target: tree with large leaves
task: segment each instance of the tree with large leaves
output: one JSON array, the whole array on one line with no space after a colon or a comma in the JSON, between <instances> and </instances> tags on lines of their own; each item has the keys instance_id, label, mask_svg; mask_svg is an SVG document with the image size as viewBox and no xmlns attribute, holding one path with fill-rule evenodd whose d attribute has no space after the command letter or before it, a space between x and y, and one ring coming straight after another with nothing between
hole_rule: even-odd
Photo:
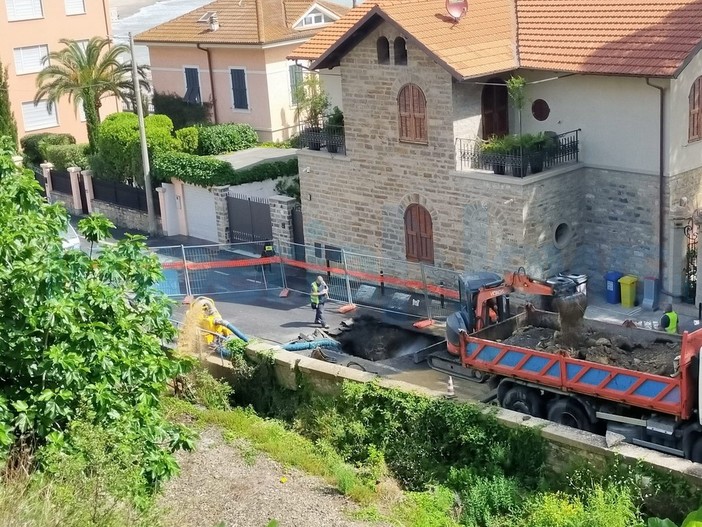
<instances>
[{"instance_id":1,"label":"tree with large leaves","mask_svg":"<svg viewBox=\"0 0 702 527\"><path fill-rule=\"evenodd\" d=\"M77 110L81 104L85 114L90 150L95 151L100 117L99 113L103 98L113 96L130 103L134 98L134 88L131 75L132 71L131 62L122 62L122 58L129 55L129 47L125 45L111 45L110 40L100 37L93 37L86 44L73 40L61 39L60 43L66 46L63 49L49 53L46 66L37 75L37 90L34 100L35 104L46 98L50 107L64 97L73 102ZM138 67L139 83L142 89L149 91L150 87L146 77L146 69L142 66Z\"/></svg>"},{"instance_id":2,"label":"tree with large leaves","mask_svg":"<svg viewBox=\"0 0 702 527\"><path fill-rule=\"evenodd\" d=\"M0 136L9 136L14 144L17 145L17 127L11 107L9 97L9 89L8 82L7 67L4 67L0 61Z\"/></svg>"}]
</instances>

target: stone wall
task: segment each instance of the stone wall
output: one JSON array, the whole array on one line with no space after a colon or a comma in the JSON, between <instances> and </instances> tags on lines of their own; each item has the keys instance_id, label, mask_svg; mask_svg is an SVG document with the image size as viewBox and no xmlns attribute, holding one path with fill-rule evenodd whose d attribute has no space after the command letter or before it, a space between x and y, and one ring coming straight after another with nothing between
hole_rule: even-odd
<instances>
[{"instance_id":1,"label":"stone wall","mask_svg":"<svg viewBox=\"0 0 702 527\"><path fill-rule=\"evenodd\" d=\"M506 428L525 426L535 429L548 444L547 465L556 472L561 472L565 469L586 461L597 467L602 467L617 457L620 461L634 465L642 463L653 469L685 478L692 489L702 490L702 472L699 465L683 459L624 443L608 448L604 437L533 417L528 418L523 414L500 408L486 407L486 411L493 411L498 423ZM322 394L336 394L344 382L376 382L384 388L397 389L431 397L444 397L444 393L400 381L383 378L376 375L298 355L263 343L249 343L246 352L248 357L257 362L272 357L274 364L275 381L282 387L296 391L300 385ZM236 375L229 361L211 355L206 357L205 365L215 377L235 382Z\"/></svg>"},{"instance_id":2,"label":"stone wall","mask_svg":"<svg viewBox=\"0 0 702 527\"><path fill-rule=\"evenodd\" d=\"M107 202L96 200L92 201L93 212L105 214L115 225L123 228L148 232L149 228L148 216L146 212L120 206ZM156 221L159 231L161 230L161 221Z\"/></svg>"},{"instance_id":3,"label":"stone wall","mask_svg":"<svg viewBox=\"0 0 702 527\"><path fill-rule=\"evenodd\" d=\"M74 202L73 197L74 196L58 192L52 190L50 193L50 200L52 203L57 202L63 203L65 207L69 214L74 215L82 215L82 209L76 209L74 206Z\"/></svg>"}]
</instances>

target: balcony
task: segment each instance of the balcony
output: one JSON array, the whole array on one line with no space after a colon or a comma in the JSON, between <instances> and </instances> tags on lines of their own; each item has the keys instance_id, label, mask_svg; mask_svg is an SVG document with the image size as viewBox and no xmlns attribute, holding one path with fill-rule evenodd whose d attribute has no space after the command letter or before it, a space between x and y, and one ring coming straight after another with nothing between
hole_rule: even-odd
<instances>
[{"instance_id":1,"label":"balcony","mask_svg":"<svg viewBox=\"0 0 702 527\"><path fill-rule=\"evenodd\" d=\"M317 151L325 150L331 154L346 155L344 125L330 124L325 118L318 126L314 126L307 124L300 124L299 143L299 148L306 148Z\"/></svg>"},{"instance_id":2,"label":"balcony","mask_svg":"<svg viewBox=\"0 0 702 527\"><path fill-rule=\"evenodd\" d=\"M457 171L484 170L491 171L496 174L517 177L524 177L567 164L579 161L579 135L580 129L560 134L545 134L541 141L518 145L520 137L514 136L513 146L499 149L489 147L489 142L479 139L455 139Z\"/></svg>"}]
</instances>

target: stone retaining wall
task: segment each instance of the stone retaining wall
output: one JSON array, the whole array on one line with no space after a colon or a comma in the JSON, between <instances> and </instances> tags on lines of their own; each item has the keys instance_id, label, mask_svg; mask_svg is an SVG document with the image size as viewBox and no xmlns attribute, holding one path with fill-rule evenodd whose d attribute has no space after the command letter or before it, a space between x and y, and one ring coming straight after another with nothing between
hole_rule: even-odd
<instances>
[{"instance_id":1,"label":"stone retaining wall","mask_svg":"<svg viewBox=\"0 0 702 527\"><path fill-rule=\"evenodd\" d=\"M694 487L702 490L702 465L679 458L625 443L609 449L606 445L604 437L500 408L494 413L499 423L507 427L527 426L535 428L547 442L549 449L548 464L550 469L560 473L576 462L586 460L598 467L603 467L617 455L622 461L633 464L642 462L654 469L667 473L674 473L683 477ZM375 380L383 387L415 393L429 397L442 397L446 394L408 383L378 377L372 374L306 357L261 343L252 343L247 346L247 356L257 362L272 355L276 379L280 386L296 391L300 382L323 394L337 394L343 382L370 382ZM215 377L233 381L233 369L229 361L210 355L206 360L206 366Z\"/></svg>"},{"instance_id":2,"label":"stone retaining wall","mask_svg":"<svg viewBox=\"0 0 702 527\"><path fill-rule=\"evenodd\" d=\"M98 200L92 200L92 206L93 212L105 214L115 225L124 228L148 232L149 229L148 214L145 212L130 208L118 206L118 205ZM157 222L160 226L160 222Z\"/></svg>"}]
</instances>

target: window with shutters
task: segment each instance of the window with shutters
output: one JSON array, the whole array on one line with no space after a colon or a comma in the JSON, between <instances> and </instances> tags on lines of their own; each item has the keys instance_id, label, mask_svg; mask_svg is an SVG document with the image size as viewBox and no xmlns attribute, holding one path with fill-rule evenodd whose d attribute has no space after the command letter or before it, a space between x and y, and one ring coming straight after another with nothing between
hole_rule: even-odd
<instances>
[{"instance_id":1,"label":"window with shutters","mask_svg":"<svg viewBox=\"0 0 702 527\"><path fill-rule=\"evenodd\" d=\"M423 144L428 144L426 105L426 98L422 90L416 84L406 84L400 91L398 97L399 129L399 141Z\"/></svg>"},{"instance_id":2,"label":"window with shutters","mask_svg":"<svg viewBox=\"0 0 702 527\"><path fill-rule=\"evenodd\" d=\"M185 85L185 93L183 99L187 102L193 104L201 104L201 97L200 84L199 71L197 67L184 67Z\"/></svg>"},{"instance_id":3,"label":"window with shutters","mask_svg":"<svg viewBox=\"0 0 702 527\"><path fill-rule=\"evenodd\" d=\"M702 97L702 77L698 77L692 84L689 95L689 120L688 141L691 142L702 139L702 123L701 119Z\"/></svg>"},{"instance_id":4,"label":"window with shutters","mask_svg":"<svg viewBox=\"0 0 702 527\"><path fill-rule=\"evenodd\" d=\"M8 21L16 21L43 18L42 0L5 0Z\"/></svg>"},{"instance_id":5,"label":"window with shutters","mask_svg":"<svg viewBox=\"0 0 702 527\"><path fill-rule=\"evenodd\" d=\"M293 64L289 66L289 81L291 97L291 103L294 107L297 105L300 94L300 89L302 85L303 81L303 69L301 65Z\"/></svg>"},{"instance_id":6,"label":"window with shutters","mask_svg":"<svg viewBox=\"0 0 702 527\"><path fill-rule=\"evenodd\" d=\"M246 74L244 69L231 69L230 72L232 86L233 100L233 108L237 110L248 110L249 108L246 79Z\"/></svg>"},{"instance_id":7,"label":"window with shutters","mask_svg":"<svg viewBox=\"0 0 702 527\"><path fill-rule=\"evenodd\" d=\"M425 262L434 264L433 232L432 219L430 213L422 206L418 204L412 204L406 209L404 217L405 229L406 255L407 260Z\"/></svg>"},{"instance_id":8,"label":"window with shutters","mask_svg":"<svg viewBox=\"0 0 702 527\"><path fill-rule=\"evenodd\" d=\"M380 37L377 41L377 56L379 64L390 64L390 59L389 42L386 37Z\"/></svg>"},{"instance_id":9,"label":"window with shutters","mask_svg":"<svg viewBox=\"0 0 702 527\"><path fill-rule=\"evenodd\" d=\"M22 74L35 73L41 71L45 65L49 65L43 61L48 55L48 45L39 45L37 46L23 47L14 49L13 52L16 72L18 75Z\"/></svg>"},{"instance_id":10,"label":"window with shutters","mask_svg":"<svg viewBox=\"0 0 702 527\"><path fill-rule=\"evenodd\" d=\"M393 43L394 53L394 65L407 65L407 54L406 43L405 38L400 37L395 38Z\"/></svg>"},{"instance_id":11,"label":"window with shutters","mask_svg":"<svg viewBox=\"0 0 702 527\"><path fill-rule=\"evenodd\" d=\"M78 15L85 14L86 12L84 0L64 0L65 8L65 14L69 16L74 15Z\"/></svg>"},{"instance_id":12,"label":"window with shutters","mask_svg":"<svg viewBox=\"0 0 702 527\"><path fill-rule=\"evenodd\" d=\"M31 131L58 126L58 119L55 104L49 111L48 102L44 100L35 105L32 101L22 103L22 116L25 131Z\"/></svg>"}]
</instances>

